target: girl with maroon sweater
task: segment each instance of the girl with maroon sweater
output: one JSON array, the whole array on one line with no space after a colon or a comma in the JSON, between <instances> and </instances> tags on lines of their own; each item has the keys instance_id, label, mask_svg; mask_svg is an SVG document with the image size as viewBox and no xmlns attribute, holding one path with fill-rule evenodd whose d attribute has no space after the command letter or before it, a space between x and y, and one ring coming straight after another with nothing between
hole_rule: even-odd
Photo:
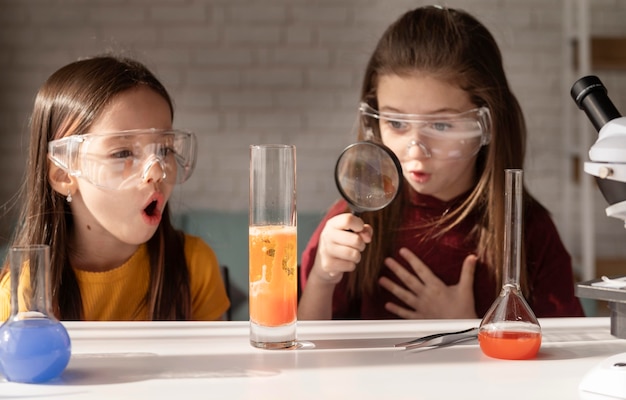
<instances>
[{"instance_id":1,"label":"girl with maroon sweater","mask_svg":"<svg viewBox=\"0 0 626 400\"><path fill-rule=\"evenodd\" d=\"M464 11L430 6L408 11L385 31L369 61L362 85L358 139L380 141L394 152L402 164L404 180L403 190L390 206L380 211L352 215L343 199L333 205L311 239L302 256L301 284L303 291L299 306L299 319L481 318L499 293L502 277L504 230L504 171L508 168L523 168L527 132L521 109L507 82L499 49L493 37L481 23ZM524 295L538 317L584 316L581 305L575 296L571 260L546 209L525 190L521 284Z\"/></svg>"}]
</instances>

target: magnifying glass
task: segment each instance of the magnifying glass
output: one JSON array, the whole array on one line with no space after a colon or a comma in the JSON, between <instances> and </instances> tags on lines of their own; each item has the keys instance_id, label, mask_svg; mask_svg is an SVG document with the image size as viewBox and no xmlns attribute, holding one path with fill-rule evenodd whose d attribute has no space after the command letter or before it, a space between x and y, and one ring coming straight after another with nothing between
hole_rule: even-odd
<instances>
[{"instance_id":1,"label":"magnifying glass","mask_svg":"<svg viewBox=\"0 0 626 400\"><path fill-rule=\"evenodd\" d=\"M393 152L386 146L369 141L360 141L350 145L343 150L337 161L335 169L335 182L340 193L347 202L353 214L358 216L363 212L376 211L382 209L391 203L398 194L402 180L402 169L399 161Z\"/></svg>"}]
</instances>

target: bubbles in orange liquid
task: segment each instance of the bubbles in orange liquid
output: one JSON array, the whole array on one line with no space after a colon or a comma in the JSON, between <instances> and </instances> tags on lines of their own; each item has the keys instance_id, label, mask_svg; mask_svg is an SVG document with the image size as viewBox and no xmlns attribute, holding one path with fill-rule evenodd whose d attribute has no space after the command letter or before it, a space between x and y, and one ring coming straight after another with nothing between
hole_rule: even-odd
<instances>
[{"instance_id":1,"label":"bubbles in orange liquid","mask_svg":"<svg viewBox=\"0 0 626 400\"><path fill-rule=\"evenodd\" d=\"M250 227L249 236L249 253L250 257L249 268L250 291L249 295L250 319L257 324L265 326L278 326L292 323L296 320L297 308L297 227L271 226L257 227Z\"/></svg>"}]
</instances>

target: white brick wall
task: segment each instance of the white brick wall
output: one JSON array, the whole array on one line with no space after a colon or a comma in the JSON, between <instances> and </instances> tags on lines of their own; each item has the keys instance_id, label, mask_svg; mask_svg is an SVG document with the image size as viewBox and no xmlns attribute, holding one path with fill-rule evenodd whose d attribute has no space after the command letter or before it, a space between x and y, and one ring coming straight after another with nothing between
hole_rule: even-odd
<instances>
[{"instance_id":1,"label":"white brick wall","mask_svg":"<svg viewBox=\"0 0 626 400\"><path fill-rule=\"evenodd\" d=\"M176 103L175 126L198 132L201 154L194 177L177 192L172 202L176 209L211 208L226 210L246 210L248 199L248 145L255 143L282 142L295 144L298 149L298 203L300 211L324 210L337 196L332 173L337 154L352 140L360 82L366 60L383 29L404 11L430 1L386 0L0 0L0 165L5 172L0 187L0 204L10 199L22 180L28 118L34 94L46 77L60 66L81 57L112 50L138 58L147 64L168 87ZM562 203L567 174L561 127L562 98L569 95L569 88L562 88L562 0L455 0L444 4L469 10L489 27L502 49L510 81L526 114L530 137L526 176L530 189L553 213L559 228L569 219L574 230L581 230L575 201L570 215L566 215ZM596 193L597 252L599 257L626 256L626 234L620 222L604 217L604 200ZM594 0L592 6L592 32L610 35L626 35L626 1L615 0ZM626 113L626 72L601 71L601 75L618 107ZM577 256L580 248L576 235L565 235L571 252ZM8 216L1 219L2 234L6 235ZM581 197L575 187L574 199Z\"/></svg>"}]
</instances>

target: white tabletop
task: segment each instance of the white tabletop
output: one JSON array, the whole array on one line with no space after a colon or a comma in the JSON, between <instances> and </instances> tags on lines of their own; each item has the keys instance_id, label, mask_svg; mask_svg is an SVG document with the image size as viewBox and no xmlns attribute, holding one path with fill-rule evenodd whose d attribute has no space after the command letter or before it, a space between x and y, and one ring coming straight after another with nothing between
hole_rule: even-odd
<instances>
[{"instance_id":1,"label":"white tabletop","mask_svg":"<svg viewBox=\"0 0 626 400\"><path fill-rule=\"evenodd\" d=\"M298 337L302 344L297 350L262 350L249 345L247 322L66 322L72 341L72 358L61 378L46 384L18 384L0 380L0 399L46 398L51 399L272 399L497 399L579 399L578 385L585 374L598 363L613 354L626 352L626 341L609 335L609 318L562 318L541 320L543 340L537 359L518 361L492 359L483 355L476 341L438 349L406 351L392 345L404 340L436 332L459 330L479 325L479 320L399 321L306 321L298 323Z\"/></svg>"}]
</instances>

